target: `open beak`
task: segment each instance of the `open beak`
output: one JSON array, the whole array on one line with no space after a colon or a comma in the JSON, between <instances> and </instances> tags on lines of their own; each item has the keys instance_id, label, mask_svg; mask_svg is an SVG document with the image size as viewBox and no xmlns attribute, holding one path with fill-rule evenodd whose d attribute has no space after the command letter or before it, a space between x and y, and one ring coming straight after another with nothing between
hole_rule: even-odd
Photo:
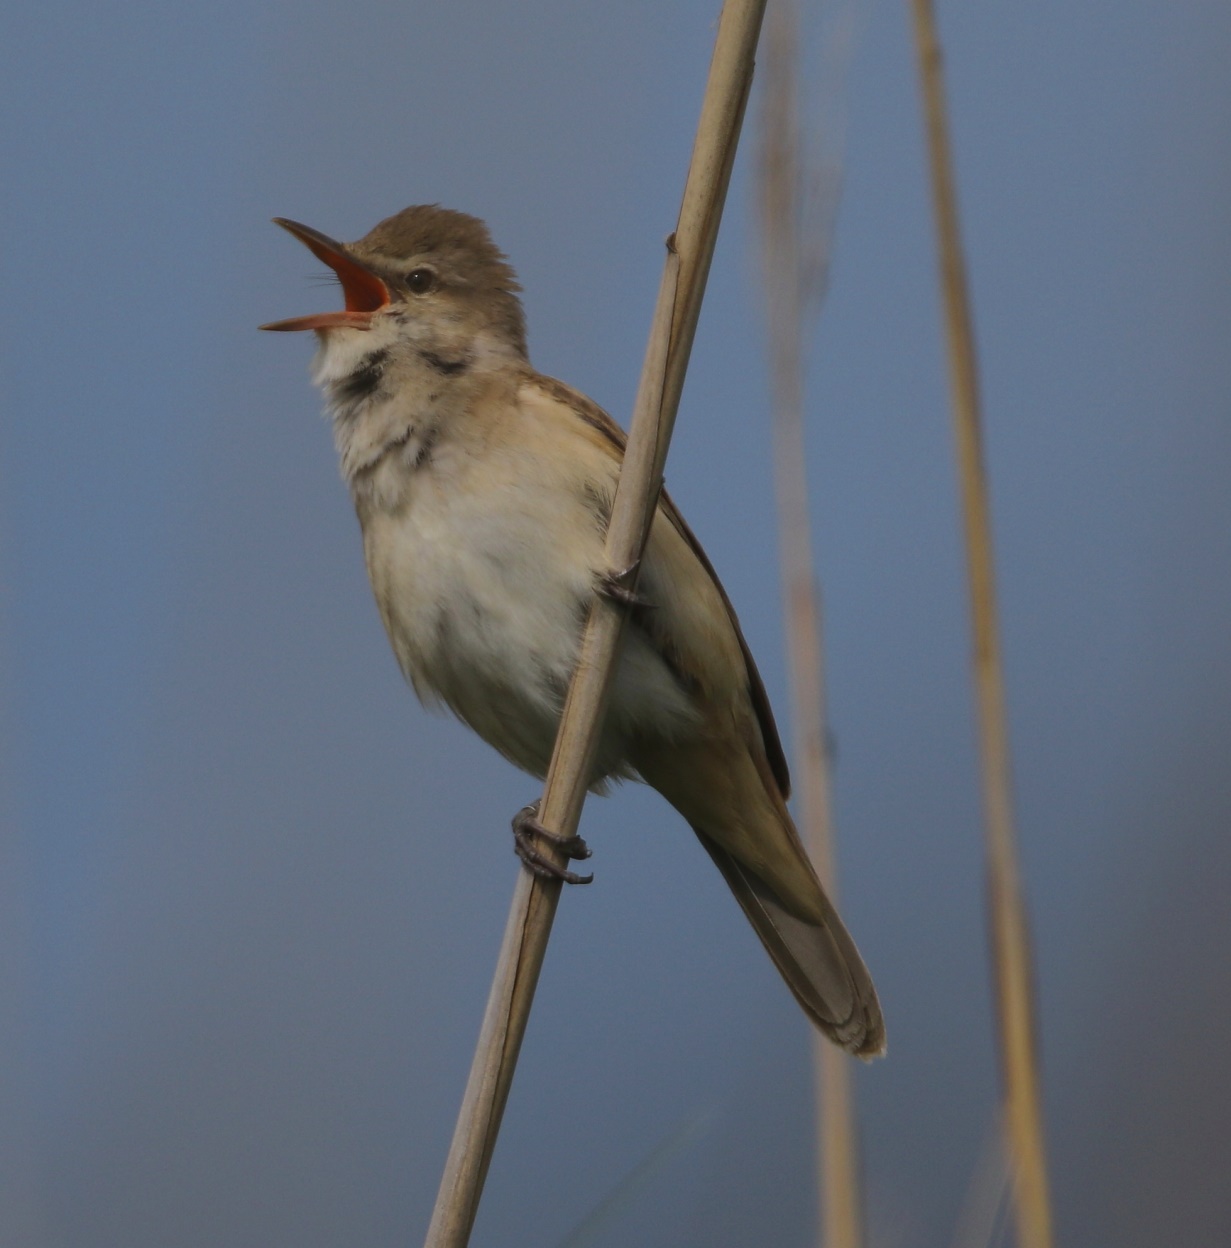
<instances>
[{"instance_id":1,"label":"open beak","mask_svg":"<svg viewBox=\"0 0 1231 1248\"><path fill-rule=\"evenodd\" d=\"M274 218L274 223L282 227L301 241L324 263L336 273L342 285L345 310L287 319L261 325L261 330L280 331L320 330L341 327L369 330L374 314L390 303L390 293L385 283L368 268L348 254L342 245L315 229L285 218Z\"/></svg>"}]
</instances>

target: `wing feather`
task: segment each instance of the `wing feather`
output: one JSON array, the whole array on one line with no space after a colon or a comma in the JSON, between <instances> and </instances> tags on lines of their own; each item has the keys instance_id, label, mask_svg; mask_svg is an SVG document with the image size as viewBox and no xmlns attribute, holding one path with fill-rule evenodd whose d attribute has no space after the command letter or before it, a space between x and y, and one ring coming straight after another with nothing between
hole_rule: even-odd
<instances>
[{"instance_id":1,"label":"wing feather","mask_svg":"<svg viewBox=\"0 0 1231 1248\"><path fill-rule=\"evenodd\" d=\"M706 573L720 597L744 659L749 699L760 731L770 778L784 801L790 797L790 772L767 693L729 597L704 550L664 488L659 499L660 510L687 545ZM555 379L537 374L534 381L548 397L568 406L584 422L604 438L618 459L622 460L627 442L626 434L607 412L582 393ZM667 655L668 662L673 662L673 656Z\"/></svg>"}]
</instances>

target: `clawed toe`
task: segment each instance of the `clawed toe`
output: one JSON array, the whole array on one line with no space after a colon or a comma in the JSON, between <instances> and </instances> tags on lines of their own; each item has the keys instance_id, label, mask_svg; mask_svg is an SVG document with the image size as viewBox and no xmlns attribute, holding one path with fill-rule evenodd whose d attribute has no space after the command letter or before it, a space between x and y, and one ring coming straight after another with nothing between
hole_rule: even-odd
<instances>
[{"instance_id":1,"label":"clawed toe","mask_svg":"<svg viewBox=\"0 0 1231 1248\"><path fill-rule=\"evenodd\" d=\"M588 884L594 879L592 874L583 876L559 866L549 857L535 847L534 837L541 837L559 849L568 859L583 860L591 856L591 851L585 841L578 835L564 836L546 829L538 820L538 802L521 809L512 821L515 853L534 874L545 879L557 879L569 884Z\"/></svg>"},{"instance_id":2,"label":"clawed toe","mask_svg":"<svg viewBox=\"0 0 1231 1248\"><path fill-rule=\"evenodd\" d=\"M640 565L639 559L625 569L606 572L598 577L597 589L600 594L612 601L629 608L647 609L653 605L629 586L634 579Z\"/></svg>"}]
</instances>

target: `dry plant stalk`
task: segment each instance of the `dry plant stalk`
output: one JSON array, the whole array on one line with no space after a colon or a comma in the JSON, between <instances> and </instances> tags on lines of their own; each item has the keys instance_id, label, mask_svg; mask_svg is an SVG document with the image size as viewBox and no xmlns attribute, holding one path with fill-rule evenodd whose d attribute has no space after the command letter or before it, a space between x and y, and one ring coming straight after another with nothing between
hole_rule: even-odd
<instances>
[{"instance_id":1,"label":"dry plant stalk","mask_svg":"<svg viewBox=\"0 0 1231 1248\"><path fill-rule=\"evenodd\" d=\"M796 0L777 0L770 12L766 35L760 170L761 217L774 429L774 463L780 539L780 559L789 670L799 823L819 876L836 905L837 896L824 681L821 602L811 544L803 426L804 331L824 291L828 267L829 219L810 220L806 202L809 179L798 103L799 18ZM826 1248L859 1248L863 1241L862 1204L850 1058L818 1034L812 1034L816 1077L821 1244Z\"/></svg>"},{"instance_id":2,"label":"dry plant stalk","mask_svg":"<svg viewBox=\"0 0 1231 1248\"><path fill-rule=\"evenodd\" d=\"M765 0L726 0L723 7L677 228L671 237L604 551L613 571L634 568L640 558L661 486L662 472L685 375L750 86ZM540 879L524 869L520 872L470 1075L424 1248L463 1248L468 1243L511 1082L561 889L560 881ZM595 596L564 708L538 816L548 829L567 836L577 831L623 624L623 612L601 596Z\"/></svg>"},{"instance_id":3,"label":"dry plant stalk","mask_svg":"<svg viewBox=\"0 0 1231 1248\"><path fill-rule=\"evenodd\" d=\"M990 1124L974 1170L972 1174L953 1240L953 1248L992 1248L1000 1241L1008 1192L1008 1174L1005 1160L1003 1116L997 1109Z\"/></svg>"},{"instance_id":4,"label":"dry plant stalk","mask_svg":"<svg viewBox=\"0 0 1231 1248\"><path fill-rule=\"evenodd\" d=\"M977 368L948 137L940 50L931 0L912 0L940 259L949 366L964 513L974 646L973 652L986 813L989 912L1001 1055L1006 1141L1012 1176L1020 1248L1051 1248L1052 1228L1041 1104L1033 987L1033 959L1019 877L1011 795L1010 762L996 607L987 482L983 461Z\"/></svg>"}]
</instances>

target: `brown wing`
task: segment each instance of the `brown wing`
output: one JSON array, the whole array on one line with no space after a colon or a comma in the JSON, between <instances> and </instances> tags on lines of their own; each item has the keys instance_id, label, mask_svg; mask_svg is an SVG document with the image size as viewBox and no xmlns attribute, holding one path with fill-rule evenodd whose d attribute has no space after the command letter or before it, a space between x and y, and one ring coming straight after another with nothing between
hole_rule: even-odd
<instances>
[{"instance_id":1,"label":"brown wing","mask_svg":"<svg viewBox=\"0 0 1231 1248\"><path fill-rule=\"evenodd\" d=\"M715 586L725 606L745 661L750 699L758 722L770 771L784 801L790 796L790 773L766 690L727 593L699 542L664 488L658 501L661 510L695 555ZM627 440L625 433L606 411L583 394L555 379L537 374L534 381L549 397L570 407L584 421L608 440L622 461Z\"/></svg>"}]
</instances>

